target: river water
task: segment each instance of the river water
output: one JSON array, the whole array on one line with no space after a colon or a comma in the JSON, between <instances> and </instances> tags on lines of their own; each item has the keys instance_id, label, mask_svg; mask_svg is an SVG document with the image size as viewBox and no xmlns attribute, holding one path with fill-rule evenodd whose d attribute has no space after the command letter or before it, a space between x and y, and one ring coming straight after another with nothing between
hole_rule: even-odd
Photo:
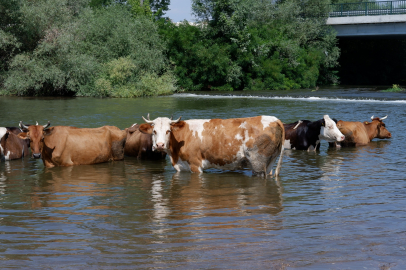
<instances>
[{"instance_id":1,"label":"river water","mask_svg":"<svg viewBox=\"0 0 406 270\"><path fill-rule=\"evenodd\" d=\"M141 115L151 114L151 119L162 116L184 117L181 119L246 117L260 115L274 115L287 124L301 119L318 120L326 114L333 118L350 121L367 121L373 115L380 117L389 115L385 122L393 137L389 140L375 140L365 147L340 149L330 149L324 141L319 152L286 150L279 180L254 177L249 170L231 171L210 170L202 174L176 173L168 161L154 162L127 158L123 161L74 167L45 168L41 161L28 158L0 163L0 266L3 269L199 269L406 269L406 147L406 93L384 93L368 88L333 88L329 89L275 92L199 93L140 99L57 98L30 98L0 97L0 126L17 126L21 119L27 124L38 122L81 127L98 127L104 125L114 125L123 129L135 123L143 123Z\"/></svg>"}]
</instances>

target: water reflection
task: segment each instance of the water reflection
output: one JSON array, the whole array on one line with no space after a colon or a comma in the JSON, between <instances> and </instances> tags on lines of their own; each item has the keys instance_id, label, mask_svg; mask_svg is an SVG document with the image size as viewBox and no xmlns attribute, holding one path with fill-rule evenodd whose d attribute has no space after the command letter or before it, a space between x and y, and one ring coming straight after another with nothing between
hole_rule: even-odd
<instances>
[{"instance_id":1,"label":"water reflection","mask_svg":"<svg viewBox=\"0 0 406 270\"><path fill-rule=\"evenodd\" d=\"M244 226L254 228L258 226L263 227L264 225L257 222L251 215L270 215L274 216L283 211L282 200L282 190L273 179L266 179L254 178L246 175L242 176L238 173L229 172L223 173L216 172L214 173L192 174L186 173L175 173L172 178L171 190L168 203L174 212L173 219L188 221L193 224L197 224L196 221L202 220L201 226L205 224L205 220L209 221L212 219L220 221L225 218L236 217L247 217L243 224L232 222L223 224L219 223L223 229ZM266 226L272 229L277 229L281 226L279 218L274 220L270 217L270 221Z\"/></svg>"},{"instance_id":2,"label":"water reflection","mask_svg":"<svg viewBox=\"0 0 406 270\"><path fill-rule=\"evenodd\" d=\"M154 116L183 115L184 119L245 117L264 114L276 116L286 123L305 118L314 120L325 114L340 119L355 121L368 118L373 114L388 115L387 124L393 135L392 140L377 140L364 147L331 149L325 143L317 153L285 150L280 179L265 179L254 177L247 171L234 172L210 170L202 174L176 173L168 160L157 162L139 160L127 157L124 161L73 167L44 168L41 161L26 159L0 163L0 258L2 268L41 269L47 268L92 269L174 268L189 269L223 268L228 269L302 267L306 269L356 269L366 267L373 270L393 262L400 270L406 267L405 231L406 187L405 175L406 152L403 145L406 132L404 102L380 101L368 101L366 97L353 92L319 92L324 100L306 98L284 99L262 98L180 97L176 96L142 99L34 99L0 98L2 126L15 126L21 118L30 121L51 120L53 125L72 125L80 127L94 127L108 124L124 128L136 122L142 121L141 116L149 112ZM389 94L377 93L375 98L385 99ZM346 99L335 100L340 94Z\"/></svg>"}]
</instances>

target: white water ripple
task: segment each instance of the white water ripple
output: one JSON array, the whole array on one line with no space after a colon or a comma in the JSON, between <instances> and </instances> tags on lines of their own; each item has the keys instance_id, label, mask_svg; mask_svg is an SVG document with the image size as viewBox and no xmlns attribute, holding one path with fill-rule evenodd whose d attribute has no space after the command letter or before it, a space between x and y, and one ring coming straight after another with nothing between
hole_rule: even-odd
<instances>
[{"instance_id":1,"label":"white water ripple","mask_svg":"<svg viewBox=\"0 0 406 270\"><path fill-rule=\"evenodd\" d=\"M397 104L401 104L406 103L406 100L382 100L363 98L352 99L348 98L326 97L305 97L283 96L265 96L243 95L214 95L202 94L204 95L196 94L174 94L175 97L179 97L181 98L186 97L191 97L213 99L223 99L227 98L234 99L253 99L284 100L298 100L302 101L319 102L319 101L326 102L324 101L331 102L346 102L367 103L376 103Z\"/></svg>"}]
</instances>

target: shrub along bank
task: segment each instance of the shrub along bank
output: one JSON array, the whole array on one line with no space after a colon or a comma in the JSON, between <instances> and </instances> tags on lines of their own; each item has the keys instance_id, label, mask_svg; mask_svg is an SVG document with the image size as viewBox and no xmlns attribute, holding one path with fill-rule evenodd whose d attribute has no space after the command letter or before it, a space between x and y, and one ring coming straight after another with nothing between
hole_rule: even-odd
<instances>
[{"instance_id":1,"label":"shrub along bank","mask_svg":"<svg viewBox=\"0 0 406 270\"><path fill-rule=\"evenodd\" d=\"M169 4L168 0L143 1L143 7L138 0L124 1L94 0L42 0L34 1L12 0L0 0L0 95L61 95L123 97L132 97L171 94L177 91L210 90L262 90L306 88L321 84L336 83L338 79L334 72L339 54L335 36L325 24L325 12L329 1L311 0L305 2L297 0L271 1L237 0L192 0L193 11L199 20L197 26L185 22L177 25L162 17Z\"/></svg>"}]
</instances>

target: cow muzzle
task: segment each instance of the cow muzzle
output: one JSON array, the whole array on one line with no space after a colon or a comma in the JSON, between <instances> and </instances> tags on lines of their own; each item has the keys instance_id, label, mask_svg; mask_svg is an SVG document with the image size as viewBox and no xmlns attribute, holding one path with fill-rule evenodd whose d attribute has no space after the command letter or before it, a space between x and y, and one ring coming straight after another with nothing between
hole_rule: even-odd
<instances>
[{"instance_id":1,"label":"cow muzzle","mask_svg":"<svg viewBox=\"0 0 406 270\"><path fill-rule=\"evenodd\" d=\"M41 158L41 153L34 153L33 156L34 159L38 159Z\"/></svg>"},{"instance_id":2,"label":"cow muzzle","mask_svg":"<svg viewBox=\"0 0 406 270\"><path fill-rule=\"evenodd\" d=\"M165 150L164 143L157 143L155 147L154 145L152 148L153 151L163 151Z\"/></svg>"},{"instance_id":3,"label":"cow muzzle","mask_svg":"<svg viewBox=\"0 0 406 270\"><path fill-rule=\"evenodd\" d=\"M343 134L342 136L338 136L337 139L338 142L344 141L345 137Z\"/></svg>"}]
</instances>

